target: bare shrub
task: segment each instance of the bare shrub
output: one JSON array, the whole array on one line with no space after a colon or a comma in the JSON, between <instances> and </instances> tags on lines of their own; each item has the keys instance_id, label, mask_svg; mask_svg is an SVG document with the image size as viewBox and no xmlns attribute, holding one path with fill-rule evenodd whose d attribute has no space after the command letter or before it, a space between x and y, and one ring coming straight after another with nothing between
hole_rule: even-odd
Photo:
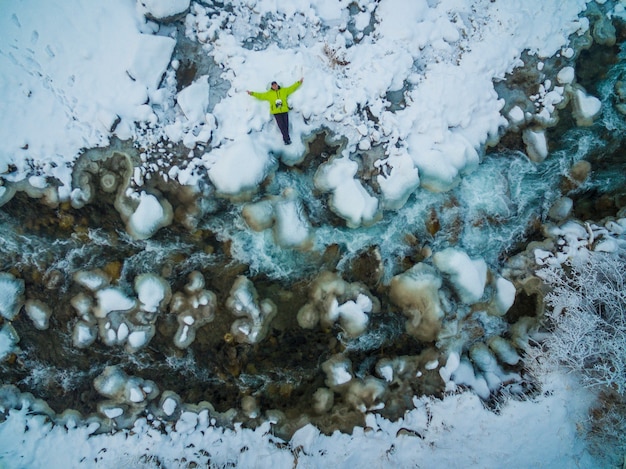
<instances>
[{"instance_id":1,"label":"bare shrub","mask_svg":"<svg viewBox=\"0 0 626 469\"><path fill-rule=\"evenodd\" d=\"M588 256L568 262L563 266L553 266L542 269L537 273L553 289L546 296L548 325L552 334L547 334L541 348L535 348L531 357L532 363L540 363L544 370L558 362L581 376L585 385L599 388L598 403L591 409L587 438L590 451L602 457L612 468L623 463L622 458L626 458L626 358L626 255L591 252Z\"/></svg>"},{"instance_id":2,"label":"bare shrub","mask_svg":"<svg viewBox=\"0 0 626 469\"><path fill-rule=\"evenodd\" d=\"M326 43L323 49L324 53L328 60L331 67L335 68L339 66L342 67L349 65L350 62L345 59L345 55L344 51L335 49Z\"/></svg>"},{"instance_id":3,"label":"bare shrub","mask_svg":"<svg viewBox=\"0 0 626 469\"><path fill-rule=\"evenodd\" d=\"M546 302L549 307L546 313L552 333L548 335L544 344L547 348L551 360L556 360L576 372L580 372L584 384L590 386L605 385L623 395L626 391L626 256L613 254L592 252L587 257L569 261L563 266L553 266L542 269L537 274L553 289L546 296Z\"/></svg>"}]
</instances>

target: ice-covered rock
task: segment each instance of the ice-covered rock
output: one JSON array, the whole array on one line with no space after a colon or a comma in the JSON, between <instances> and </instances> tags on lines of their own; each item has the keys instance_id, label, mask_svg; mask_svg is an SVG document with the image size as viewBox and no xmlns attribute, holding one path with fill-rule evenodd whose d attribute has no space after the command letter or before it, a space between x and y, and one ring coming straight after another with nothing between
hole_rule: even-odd
<instances>
[{"instance_id":1,"label":"ice-covered rock","mask_svg":"<svg viewBox=\"0 0 626 469\"><path fill-rule=\"evenodd\" d=\"M514 303L516 295L516 289L514 284L510 281L500 276L498 276L495 281L494 285L495 289L491 307L489 308L489 312L497 316L504 316Z\"/></svg>"},{"instance_id":2,"label":"ice-covered rock","mask_svg":"<svg viewBox=\"0 0 626 469\"><path fill-rule=\"evenodd\" d=\"M84 320L80 320L73 326L72 342L75 347L80 348L85 348L89 346L94 343L97 338L98 334L98 330L95 321L91 322L88 322Z\"/></svg>"},{"instance_id":3,"label":"ice-covered rock","mask_svg":"<svg viewBox=\"0 0 626 469\"><path fill-rule=\"evenodd\" d=\"M98 403L97 407L98 411L106 417L110 419L115 419L122 416L127 409L127 406L121 405L117 403L105 401Z\"/></svg>"},{"instance_id":4,"label":"ice-covered rock","mask_svg":"<svg viewBox=\"0 0 626 469\"><path fill-rule=\"evenodd\" d=\"M329 411L332 407L334 403L334 393L330 389L322 387L316 390L312 397L312 407L314 411L318 414L323 414Z\"/></svg>"},{"instance_id":5,"label":"ice-covered rock","mask_svg":"<svg viewBox=\"0 0 626 469\"><path fill-rule=\"evenodd\" d=\"M142 191L138 196L138 203L136 207L128 217L126 223L126 230L134 239L143 240L150 238L161 228L170 225L173 219L173 210L171 204L165 199Z\"/></svg>"},{"instance_id":6,"label":"ice-covered rock","mask_svg":"<svg viewBox=\"0 0 626 469\"><path fill-rule=\"evenodd\" d=\"M180 413L182 404L182 400L179 395L172 391L166 390L161 395L158 406L160 410L164 415L166 419L176 419Z\"/></svg>"},{"instance_id":7,"label":"ice-covered rock","mask_svg":"<svg viewBox=\"0 0 626 469\"><path fill-rule=\"evenodd\" d=\"M195 81L195 82L178 92L176 99L177 103L188 120L195 122L204 122L209 102L209 89L208 76L202 76Z\"/></svg>"},{"instance_id":8,"label":"ice-covered rock","mask_svg":"<svg viewBox=\"0 0 626 469\"><path fill-rule=\"evenodd\" d=\"M268 331L270 323L277 312L276 305L269 299L259 299L258 294L252 282L244 276L238 276L231 289L226 304L231 313L239 318L232 323L231 332L236 340L240 343L245 343L254 344L262 341L265 337Z\"/></svg>"},{"instance_id":9,"label":"ice-covered rock","mask_svg":"<svg viewBox=\"0 0 626 469\"><path fill-rule=\"evenodd\" d=\"M487 265L483 259L472 259L462 250L455 248L448 248L433 254L433 262L438 269L443 273L447 275L455 291L463 303L469 304L473 304L479 301L483 295L487 276Z\"/></svg>"},{"instance_id":10,"label":"ice-covered rock","mask_svg":"<svg viewBox=\"0 0 626 469\"><path fill-rule=\"evenodd\" d=\"M474 365L482 374L491 392L497 391L504 383L522 380L517 373L505 372L499 364L494 354L484 342L478 342L471 347L469 351L470 358Z\"/></svg>"},{"instance_id":11,"label":"ice-covered rock","mask_svg":"<svg viewBox=\"0 0 626 469\"><path fill-rule=\"evenodd\" d=\"M397 150L392 153L384 160L379 162L380 174L375 178L378 184L382 193L383 198L382 203L384 209L391 210L398 210L404 205L411 194L416 190L420 183L419 172L408 153Z\"/></svg>"},{"instance_id":12,"label":"ice-covered rock","mask_svg":"<svg viewBox=\"0 0 626 469\"><path fill-rule=\"evenodd\" d=\"M203 159L208 172L209 178L216 189L219 195L236 200L246 200L257 191L260 184L274 169L276 165L276 161L268 152L264 152L249 136L243 136L235 141L223 145L204 155Z\"/></svg>"},{"instance_id":13,"label":"ice-covered rock","mask_svg":"<svg viewBox=\"0 0 626 469\"><path fill-rule=\"evenodd\" d=\"M135 43L129 44L128 54L130 62L126 71L131 78L143 84L149 92L156 91L169 64L176 42L172 37L144 34L140 34Z\"/></svg>"},{"instance_id":14,"label":"ice-covered rock","mask_svg":"<svg viewBox=\"0 0 626 469\"><path fill-rule=\"evenodd\" d=\"M134 326L129 332L126 339L126 343L125 348L129 353L133 353L139 350L147 345L155 334L154 326L149 326Z\"/></svg>"},{"instance_id":15,"label":"ice-covered rock","mask_svg":"<svg viewBox=\"0 0 626 469\"><path fill-rule=\"evenodd\" d=\"M16 278L11 273L0 272L0 315L10 321L16 317L22 306L24 301L23 297L24 291L24 280Z\"/></svg>"},{"instance_id":16,"label":"ice-covered rock","mask_svg":"<svg viewBox=\"0 0 626 469\"><path fill-rule=\"evenodd\" d=\"M322 271L312 284L309 293L309 300L298 312L297 319L300 326L307 329L315 328L319 322L324 329L330 328L338 321L348 338L354 338L365 332L370 319L369 315L380 311L380 303L377 298L372 295L365 286L357 282L353 283L345 282L336 272Z\"/></svg>"},{"instance_id":17,"label":"ice-covered rock","mask_svg":"<svg viewBox=\"0 0 626 469\"><path fill-rule=\"evenodd\" d=\"M421 186L434 192L444 192L450 190L459 183L461 175L475 169L479 162L479 155L475 148L462 135L447 131L446 136L442 141L433 135L416 132L409 137L409 152L415 164L419 170L420 182Z\"/></svg>"},{"instance_id":18,"label":"ice-covered rock","mask_svg":"<svg viewBox=\"0 0 626 469\"><path fill-rule=\"evenodd\" d=\"M242 397L241 404L241 408L244 415L249 418L252 419L259 417L260 413L260 407L257 399L250 395Z\"/></svg>"},{"instance_id":19,"label":"ice-covered rock","mask_svg":"<svg viewBox=\"0 0 626 469\"><path fill-rule=\"evenodd\" d=\"M176 422L174 427L178 433L183 434L190 434L195 431L198 424L198 414L194 412L190 411L183 411L180 416Z\"/></svg>"},{"instance_id":20,"label":"ice-covered rock","mask_svg":"<svg viewBox=\"0 0 626 469\"><path fill-rule=\"evenodd\" d=\"M364 186L355 177L359 167L358 163L352 160L347 156L336 158L319 166L314 177L315 187L324 192L331 192L329 202L331 209L338 215L345 220L348 227L355 228L362 225L370 225L377 221L380 216L378 199L368 193Z\"/></svg>"},{"instance_id":21,"label":"ice-covered rock","mask_svg":"<svg viewBox=\"0 0 626 469\"><path fill-rule=\"evenodd\" d=\"M127 404L142 407L146 405L147 401L154 399L159 395L159 390L156 384L152 381L143 379L139 377L127 375L120 367L114 365L105 367L102 373L95 378L93 384L97 392L103 396L108 398L113 402L120 404Z\"/></svg>"},{"instance_id":22,"label":"ice-covered rock","mask_svg":"<svg viewBox=\"0 0 626 469\"><path fill-rule=\"evenodd\" d=\"M242 215L248 226L255 231L259 232L272 227L275 223L274 204L274 198L266 198L257 202L245 204L242 210Z\"/></svg>"},{"instance_id":23,"label":"ice-covered rock","mask_svg":"<svg viewBox=\"0 0 626 469\"><path fill-rule=\"evenodd\" d=\"M101 319L105 318L110 313L114 311L129 311L136 307L137 303L136 300L128 296L118 287L110 286L97 291L95 295L97 302L94 308L94 314L96 318Z\"/></svg>"},{"instance_id":24,"label":"ice-covered rock","mask_svg":"<svg viewBox=\"0 0 626 469\"><path fill-rule=\"evenodd\" d=\"M520 362L521 358L514 346L509 340L499 336L492 336L488 341L488 345L500 362L511 366L516 365Z\"/></svg>"},{"instance_id":25,"label":"ice-covered rock","mask_svg":"<svg viewBox=\"0 0 626 469\"><path fill-rule=\"evenodd\" d=\"M325 383L332 391L337 391L345 387L353 378L351 361L342 354L335 354L327 360L323 362L321 366L326 375Z\"/></svg>"},{"instance_id":26,"label":"ice-covered rock","mask_svg":"<svg viewBox=\"0 0 626 469\"><path fill-rule=\"evenodd\" d=\"M481 373L477 373L468 358L462 357L458 365L451 375L451 381L457 385L470 387L476 394L484 400L488 399L491 393L488 383Z\"/></svg>"},{"instance_id":27,"label":"ice-covered rock","mask_svg":"<svg viewBox=\"0 0 626 469\"><path fill-rule=\"evenodd\" d=\"M127 374L123 370L116 366L108 366L104 368L103 372L94 379L94 387L98 393L109 398L119 400L121 403L124 399L124 393L127 382L129 378Z\"/></svg>"},{"instance_id":28,"label":"ice-covered rock","mask_svg":"<svg viewBox=\"0 0 626 469\"><path fill-rule=\"evenodd\" d=\"M354 409L364 413L371 410L378 410L385 407L382 398L387 388L385 382L372 376L367 376L366 378L351 381L344 398Z\"/></svg>"},{"instance_id":29,"label":"ice-covered rock","mask_svg":"<svg viewBox=\"0 0 626 469\"><path fill-rule=\"evenodd\" d=\"M17 192L15 184L1 180L0 179L0 183L4 183L0 187L0 207L1 207L10 201ZM6 164L5 167L6 169Z\"/></svg>"},{"instance_id":30,"label":"ice-covered rock","mask_svg":"<svg viewBox=\"0 0 626 469\"><path fill-rule=\"evenodd\" d=\"M369 297L363 294L359 294L355 300L350 300L340 305L337 305L336 310L330 314L338 316L342 327L348 337L356 337L362 334L367 328L369 321L369 313L371 313L373 308L373 302Z\"/></svg>"},{"instance_id":31,"label":"ice-covered rock","mask_svg":"<svg viewBox=\"0 0 626 469\"><path fill-rule=\"evenodd\" d=\"M276 243L282 247L300 249L307 249L311 247L313 243L311 226L305 213L303 205L294 190L288 189L283 193L281 198L274 203L274 208L275 222L273 226L273 232Z\"/></svg>"},{"instance_id":32,"label":"ice-covered rock","mask_svg":"<svg viewBox=\"0 0 626 469\"><path fill-rule=\"evenodd\" d=\"M99 335L103 343L108 346L117 346L125 344L131 330L124 314L116 311L111 313L105 318L99 319L98 324Z\"/></svg>"},{"instance_id":33,"label":"ice-covered rock","mask_svg":"<svg viewBox=\"0 0 626 469\"><path fill-rule=\"evenodd\" d=\"M94 269L87 271L81 270L74 273L73 280L80 285L88 289L93 292L103 288L109 284L111 280L110 276L103 271L99 269Z\"/></svg>"},{"instance_id":34,"label":"ice-covered rock","mask_svg":"<svg viewBox=\"0 0 626 469\"><path fill-rule=\"evenodd\" d=\"M602 104L600 100L597 98L588 94L581 86L577 85L573 87L572 94L573 115L578 126L589 126L593 124L594 119L598 117L601 111Z\"/></svg>"},{"instance_id":35,"label":"ice-covered rock","mask_svg":"<svg viewBox=\"0 0 626 469\"><path fill-rule=\"evenodd\" d=\"M572 66L568 66L562 68L557 75L557 82L562 85L570 84L574 82L575 78L575 70Z\"/></svg>"},{"instance_id":36,"label":"ice-covered rock","mask_svg":"<svg viewBox=\"0 0 626 469\"><path fill-rule=\"evenodd\" d=\"M548 213L548 217L553 220L557 222L561 222L565 220L570 214L572 210L573 206L573 200L568 197L561 197L552 205Z\"/></svg>"},{"instance_id":37,"label":"ice-covered rock","mask_svg":"<svg viewBox=\"0 0 626 469\"><path fill-rule=\"evenodd\" d=\"M548 145L544 129L536 129L526 128L522 133L522 137L525 144L528 156L533 162L539 163L545 160L548 155Z\"/></svg>"},{"instance_id":38,"label":"ice-covered rock","mask_svg":"<svg viewBox=\"0 0 626 469\"><path fill-rule=\"evenodd\" d=\"M14 328L11 323L6 322L0 330L0 362L2 361L10 354L15 350L15 346L20 340L19 336Z\"/></svg>"},{"instance_id":39,"label":"ice-covered rock","mask_svg":"<svg viewBox=\"0 0 626 469\"><path fill-rule=\"evenodd\" d=\"M174 344L179 348L183 349L189 346L195 339L197 329L210 322L214 319L215 312L217 301L216 295L212 292L205 289L205 280L202 274L198 271L194 271L189 274L188 281L183 292L176 292L173 296L170 305L170 312L177 315L178 329L174 337Z\"/></svg>"},{"instance_id":40,"label":"ice-covered rock","mask_svg":"<svg viewBox=\"0 0 626 469\"><path fill-rule=\"evenodd\" d=\"M139 275L135 278L134 285L140 303L140 307L145 311L150 313L154 313L166 306L170 300L171 296L171 289L169 284L162 277L149 273Z\"/></svg>"},{"instance_id":41,"label":"ice-covered rock","mask_svg":"<svg viewBox=\"0 0 626 469\"><path fill-rule=\"evenodd\" d=\"M49 319L52 313L51 308L45 303L39 300L30 299L25 302L25 310L28 316L31 320L36 328L40 330L46 330L48 327Z\"/></svg>"},{"instance_id":42,"label":"ice-covered rock","mask_svg":"<svg viewBox=\"0 0 626 469\"><path fill-rule=\"evenodd\" d=\"M313 241L311 225L304 211L304 207L295 190L288 188L278 197L269 197L257 202L246 204L242 210L242 215L247 224L255 231L261 231L272 227L275 242L283 248L308 249L312 246Z\"/></svg>"},{"instance_id":43,"label":"ice-covered rock","mask_svg":"<svg viewBox=\"0 0 626 469\"><path fill-rule=\"evenodd\" d=\"M525 114L522 108L516 105L511 108L508 114L508 119L511 126L515 128L521 124L525 122Z\"/></svg>"},{"instance_id":44,"label":"ice-covered rock","mask_svg":"<svg viewBox=\"0 0 626 469\"><path fill-rule=\"evenodd\" d=\"M438 334L441 328L441 324L444 314L440 300L439 291L442 285L442 280L433 267L423 263L418 263L403 273L395 276L391 279L389 294L393 303L399 307L408 318L406 325L407 332L422 341L428 342L436 340Z\"/></svg>"}]
</instances>

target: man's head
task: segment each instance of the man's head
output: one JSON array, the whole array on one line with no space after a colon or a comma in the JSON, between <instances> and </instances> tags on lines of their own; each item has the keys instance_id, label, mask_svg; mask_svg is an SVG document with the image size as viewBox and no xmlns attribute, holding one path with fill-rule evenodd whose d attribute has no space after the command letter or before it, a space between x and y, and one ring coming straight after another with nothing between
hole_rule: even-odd
<instances>
[{"instance_id":1,"label":"man's head","mask_svg":"<svg viewBox=\"0 0 626 469\"><path fill-rule=\"evenodd\" d=\"M271 89L275 90L279 89L279 87L276 81L273 81L271 84Z\"/></svg>"}]
</instances>

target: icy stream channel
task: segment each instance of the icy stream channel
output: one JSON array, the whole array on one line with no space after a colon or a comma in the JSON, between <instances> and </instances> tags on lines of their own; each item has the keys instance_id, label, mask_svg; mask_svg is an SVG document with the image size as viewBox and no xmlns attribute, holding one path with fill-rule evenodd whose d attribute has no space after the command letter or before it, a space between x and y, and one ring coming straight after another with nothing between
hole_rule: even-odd
<instances>
[{"instance_id":1,"label":"icy stream channel","mask_svg":"<svg viewBox=\"0 0 626 469\"><path fill-rule=\"evenodd\" d=\"M173 50L174 64L164 78L177 92L178 106L192 115L197 91L212 90L195 127L174 113L165 99L154 105L155 114L168 125L142 128L140 140L112 138L108 144L86 150L71 164L71 195L64 200L36 175L25 182L4 178L0 194L0 375L0 403L15 404L20 390L46 402L38 410L58 417L69 409L100 418L103 430L129 427L141 416L175 422L185 411L208 409L218 425L274 423L276 434L285 438L310 421L326 432L363 425L368 411L396 420L413 406L413 396L433 395L469 388L492 406L504 395L531 396L536 384L523 368L522 355L532 329L539 327L543 304L540 290L506 277L509 259L543 236L546 222L615 216L624 204L624 109L626 98L622 45L586 44L589 35L571 39L577 52L544 60L524 55L525 64L496 84L508 127L475 147L463 136L438 152L463 150L462 168L449 177L420 160L421 187L411 178L418 168L406 165L407 148L434 143L415 133L380 136L397 113L407 112L407 100L420 98L419 81L403 80L369 109L343 108L356 123L342 135L340 125L314 126L305 117L296 117L294 125L302 139L289 150L277 149L266 121L253 117L251 133L236 140L207 116L220 111L226 97L234 100L228 79L240 86L233 69L220 74L224 43L209 40L219 17L234 14L194 5L195 14L162 27L173 36L181 35ZM372 35L375 15L353 5L346 26L356 40L337 48L358 64L359 56L350 52ZM243 163L263 166L261 180L232 187L224 160L244 154L253 157ZM272 29L270 18L251 16L285 47L324 31L321 25L292 38L296 29ZM558 75L570 103L547 111ZM273 47L267 36L249 36L242 48L251 52ZM348 67L336 51L324 51L335 67ZM243 36L255 28L233 21L231 27ZM450 25L441 41L462 42ZM416 60L408 65L412 77L427 65ZM408 183L404 193L386 185L387 181ZM603 75L586 76L577 70L600 69ZM384 103L391 110L372 114ZM588 110L601 104L602 114ZM424 55L442 52L425 48ZM327 121L340 122L335 113Z\"/></svg>"}]
</instances>

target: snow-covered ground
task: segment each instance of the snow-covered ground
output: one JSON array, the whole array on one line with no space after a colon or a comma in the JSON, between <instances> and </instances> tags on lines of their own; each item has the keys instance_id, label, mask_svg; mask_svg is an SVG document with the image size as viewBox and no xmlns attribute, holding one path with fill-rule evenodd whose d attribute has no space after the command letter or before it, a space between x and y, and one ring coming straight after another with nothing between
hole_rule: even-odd
<instances>
[{"instance_id":1,"label":"snow-covered ground","mask_svg":"<svg viewBox=\"0 0 626 469\"><path fill-rule=\"evenodd\" d=\"M28 409L13 412L0 427L0 460L6 468L83 467L186 467L195 462L199 467L282 468L315 468L334 467L346 469L360 465L376 468L397 467L402 468L431 467L435 468L466 467L494 468L501 467L533 468L537 467L584 468L601 467L590 457L580 436L593 395L579 388L579 384L568 375L546 376L546 392L532 401L508 401L498 414L486 410L478 397L470 393L451 396L443 400L415 399L416 408L399 421L391 422L371 414L367 417L367 428L356 428L351 435L338 433L326 437L311 425L300 428L287 446L273 436L269 423L252 430L246 429L226 430L211 425L209 412L184 414L174 426L155 428L143 418L131 430L90 436L98 425L78 426L69 419L65 425L52 426L44 416L29 416Z\"/></svg>"},{"instance_id":2,"label":"snow-covered ground","mask_svg":"<svg viewBox=\"0 0 626 469\"><path fill-rule=\"evenodd\" d=\"M573 83L573 50L568 40L587 34L588 20L579 16L590 0L356 0L293 0L280 5L272 0L227 1L219 7L206 2L143 0L14 0L0 11L0 207L19 189L44 198L52 205L68 201L78 209L93 197L87 186L73 181L73 166L84 149L106 146L114 138L133 141L143 151L132 172L132 185L115 203L131 237L143 241L173 221L172 205L141 188L152 172L191 187L210 182L218 198L247 202L281 162L289 168L303 161L307 139L321 128L346 141L339 154L321 164L315 176L315 188L328 196L328 206L350 229L377 223L387 210L399 210L416 191L446 192L477 167L485 150L507 127L535 122L523 135L529 159L541 162L549 150L544 130L561 100L573 100L580 125L590 122L600 112L600 101ZM580 387L574 377L556 373L543 376L542 393L533 399L504 401L498 413L485 409L478 395L490 391L487 381L460 372L463 366L453 349L440 372L451 392L470 387L474 392L452 393L441 400L414 397L415 408L395 423L369 412L366 427L326 436L307 424L286 444L273 436L269 422L253 430L236 427L234 431L215 426L208 411L185 411L173 425L142 417L131 430L96 434L97 422L77 422L71 413L59 417L56 425L18 400L0 425L0 467L158 467L222 466L253 467L351 467L362 462L376 467L600 467L584 448L583 432L594 395ZM437 251L432 260L464 304L474 305L483 297L489 276L495 276L492 302L497 316L505 313L515 297L510 283L459 249ZM287 249L307 249L316 242L299 204L306 194L289 192L244 208L244 215L264 228L273 225L276 243ZM85 309L86 328L75 330L74 343L86 347L96 339L95 319L105 319L110 311L96 311L111 299L117 309L153 312L170 293L155 277L136 285L138 300L124 296L112 286L82 284L99 298L93 313ZM524 50L537 59L537 66L557 55L565 64L543 83L529 108L499 99L493 84L521 65ZM197 42L219 70L219 84L207 73L177 91L176 72L184 64L173 56L180 33L166 20L182 14L187 40ZM290 96L292 145L285 147L265 103L251 98L246 90L265 91L273 79L286 86L303 77L303 85ZM0 336L0 359L7 357L17 342L11 323L22 287L10 274L0 273L5 295L1 303L4 318ZM373 305L365 294L337 306L332 312L359 332L366 327ZM115 331L103 324L115 344L142 347L154 332L153 323L131 342L123 323ZM372 150L375 186L359 179L353 154ZM162 139L188 150L186 161L162 161ZM248 301L255 336L262 337L265 325L258 306ZM186 343L193 317L181 315L178 343ZM28 308L37 325L47 322L46 312L35 305ZM624 2L615 2L614 14L624 14ZM204 324L212 319L212 311L201 318ZM246 298L257 294L251 286ZM274 313L265 302L268 317Z\"/></svg>"},{"instance_id":3,"label":"snow-covered ground","mask_svg":"<svg viewBox=\"0 0 626 469\"><path fill-rule=\"evenodd\" d=\"M197 168L206 168L211 181L223 195L234 195L260 183L272 168L270 153L291 165L303 155L302 137L323 126L349 140L343 156L329 163L319 186L334 193L338 214L358 224L371 222L380 208L397 207L420 185L435 190L445 190L457 183L460 175L478 165L478 151L507 124L492 83L521 64L519 55L525 50L542 57L573 54L566 44L570 35L587 31L587 20L577 17L587 1L531 2L460 2L455 0L358 2L358 14L348 15L348 1L291 2L283 7L269 1L229 2L232 12L194 4L186 21L186 34L204 44L204 52L211 55L230 85L227 91L209 89L205 75L177 94L172 74L180 63L171 62L176 32L146 20L141 8L128 0L117 0L96 7L79 1L50 1L33 7L29 2L17 2L2 13L2 91L4 98L0 139L0 166L5 182L28 178L36 188L45 185L44 177L60 180L59 197L66 200L71 194L71 163L82 149L106 144L112 133L122 139L132 138L146 145L161 135L190 146L209 139L214 150L190 162L185 171L174 168L169 172L186 185L197 180ZM284 149L265 104L248 97L246 89L264 90L273 79L287 86L302 76L305 83L290 99L294 145ZM344 169L350 153L380 144L386 149L377 166L388 166L385 175L377 177L382 191L376 198L366 192L350 170ZM546 82L547 102L539 101L537 115L554 104L565 88ZM386 94L404 90L401 108L391 112ZM207 94L217 101L209 110ZM328 183L338 177L342 183ZM259 34L261 24L268 26Z\"/></svg>"}]
</instances>

